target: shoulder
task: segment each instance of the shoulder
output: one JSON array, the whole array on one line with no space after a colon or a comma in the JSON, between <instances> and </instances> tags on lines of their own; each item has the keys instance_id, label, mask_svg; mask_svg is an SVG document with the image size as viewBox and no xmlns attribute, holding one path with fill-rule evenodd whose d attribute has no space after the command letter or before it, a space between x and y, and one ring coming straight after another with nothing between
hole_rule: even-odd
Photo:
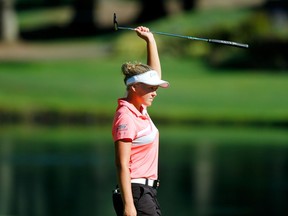
<instances>
[{"instance_id":1,"label":"shoulder","mask_svg":"<svg viewBox=\"0 0 288 216\"><path fill-rule=\"evenodd\" d=\"M119 125L117 126L121 125L125 124L125 125L129 124L128 125L134 124L134 120L133 115L129 109L128 107L122 106L118 108L116 112L114 118L114 122L113 124L114 126Z\"/></svg>"},{"instance_id":2,"label":"shoulder","mask_svg":"<svg viewBox=\"0 0 288 216\"><path fill-rule=\"evenodd\" d=\"M115 119L120 118L131 118L131 112L128 107L124 106L119 107L116 111L115 115Z\"/></svg>"}]
</instances>

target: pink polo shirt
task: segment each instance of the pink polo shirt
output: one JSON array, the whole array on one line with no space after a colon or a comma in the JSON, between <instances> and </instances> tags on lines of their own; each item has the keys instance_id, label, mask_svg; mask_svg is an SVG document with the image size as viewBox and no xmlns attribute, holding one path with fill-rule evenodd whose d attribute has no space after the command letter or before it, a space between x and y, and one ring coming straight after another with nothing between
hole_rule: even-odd
<instances>
[{"instance_id":1,"label":"pink polo shirt","mask_svg":"<svg viewBox=\"0 0 288 216\"><path fill-rule=\"evenodd\" d=\"M128 102L124 99L118 99L118 105L114 119L112 131L113 138L114 142L121 140L127 140L132 142L130 161L130 167L131 179L140 178L146 178L155 180L158 179L158 162L159 140L159 135L158 130L153 123L149 116L145 107L143 105L143 109L142 113L137 110L134 105Z\"/></svg>"}]
</instances>

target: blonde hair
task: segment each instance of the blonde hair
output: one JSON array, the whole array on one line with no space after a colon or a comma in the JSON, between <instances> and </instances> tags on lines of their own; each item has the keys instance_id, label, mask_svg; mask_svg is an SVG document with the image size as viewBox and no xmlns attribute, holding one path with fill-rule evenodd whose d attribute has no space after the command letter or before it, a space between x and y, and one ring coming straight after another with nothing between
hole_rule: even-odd
<instances>
[{"instance_id":1,"label":"blonde hair","mask_svg":"<svg viewBox=\"0 0 288 216\"><path fill-rule=\"evenodd\" d=\"M124 78L124 83L126 84L127 79L135 75L141 74L151 70L153 69L149 66L145 64L139 63L141 62L137 62L131 63L132 62L127 62L123 64L121 68L122 72L125 77Z\"/></svg>"}]
</instances>

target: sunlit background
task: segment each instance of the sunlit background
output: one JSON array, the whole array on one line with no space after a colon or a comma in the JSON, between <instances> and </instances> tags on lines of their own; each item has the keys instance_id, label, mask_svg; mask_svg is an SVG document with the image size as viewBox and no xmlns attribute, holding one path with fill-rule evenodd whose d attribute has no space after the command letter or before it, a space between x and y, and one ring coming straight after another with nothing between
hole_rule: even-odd
<instances>
[{"instance_id":1,"label":"sunlit background","mask_svg":"<svg viewBox=\"0 0 288 216\"><path fill-rule=\"evenodd\" d=\"M115 215L111 198L116 182L114 163L114 147L111 134L111 125L118 98L124 96L125 88L120 70L121 64L127 61L146 61L146 44L131 31L123 30L114 31L113 14L117 13L117 21L120 26L136 27L141 24L147 26L152 30L197 37L226 40L250 44L248 49L159 35L155 35L158 44L164 79L170 81L170 89L159 89L157 98L148 112L160 131L160 175L159 201L164 216L283 216L288 214L288 132L288 2L283 0L93 0L0 0L0 216L46 216Z\"/></svg>"}]
</instances>

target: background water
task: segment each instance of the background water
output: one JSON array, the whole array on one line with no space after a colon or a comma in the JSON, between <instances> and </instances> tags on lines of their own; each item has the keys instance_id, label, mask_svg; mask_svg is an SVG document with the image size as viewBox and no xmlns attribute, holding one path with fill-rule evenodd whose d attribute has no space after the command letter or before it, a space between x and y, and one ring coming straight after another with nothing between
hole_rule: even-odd
<instances>
[{"instance_id":1,"label":"background water","mask_svg":"<svg viewBox=\"0 0 288 216\"><path fill-rule=\"evenodd\" d=\"M288 158L287 137L286 130L229 128L219 128L169 127L163 126L159 128L161 132L160 163L160 173L161 185L159 189L159 199L162 209L163 215L187 215L206 216L241 215L245 216L264 215L287 215L288 211L287 203L288 199ZM114 163L114 151L109 128L55 128L51 129L31 128L6 128L1 130L0 149L0 215L42 216L101 215L114 215L111 198L111 193L116 183Z\"/></svg>"}]
</instances>

